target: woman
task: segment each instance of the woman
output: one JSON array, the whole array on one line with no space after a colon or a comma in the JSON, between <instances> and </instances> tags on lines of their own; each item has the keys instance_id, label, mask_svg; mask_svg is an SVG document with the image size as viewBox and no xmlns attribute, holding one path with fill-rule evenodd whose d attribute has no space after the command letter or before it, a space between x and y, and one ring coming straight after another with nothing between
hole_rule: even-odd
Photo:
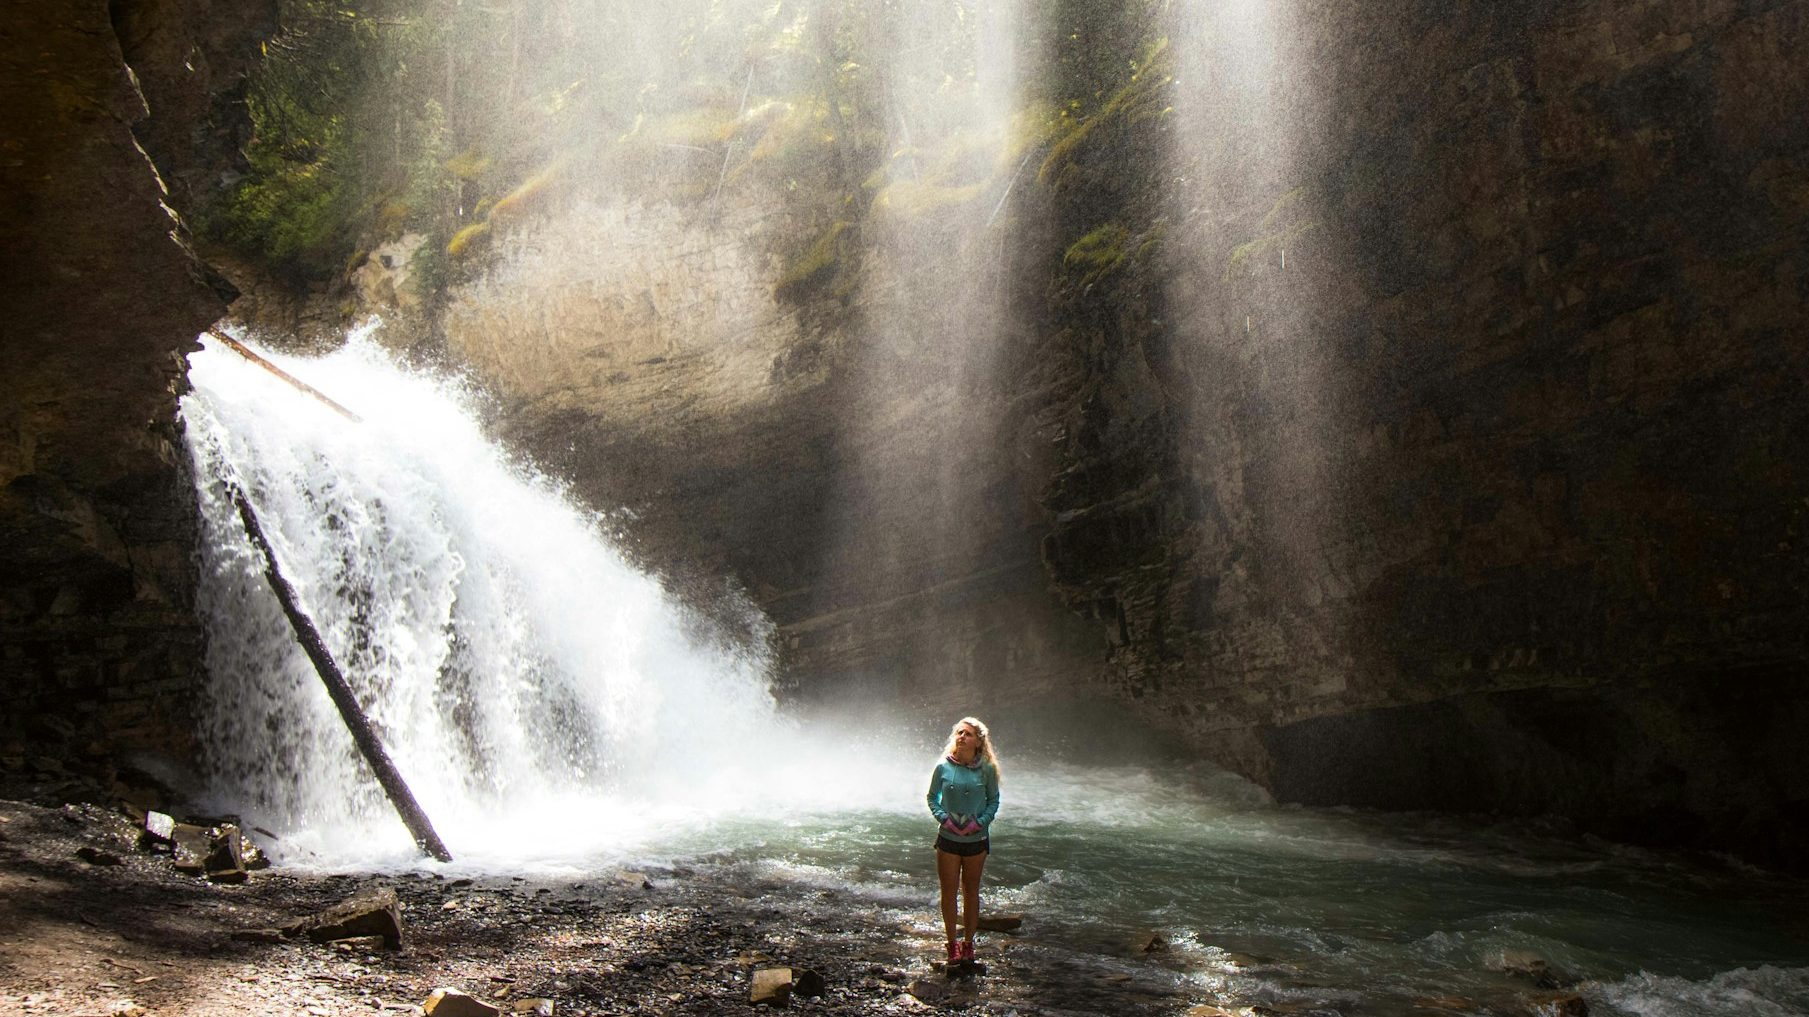
<instances>
[{"instance_id":1,"label":"woman","mask_svg":"<svg viewBox=\"0 0 1809 1017\"><path fill-rule=\"evenodd\" d=\"M999 766L987 728L981 721L968 716L955 724L941 759L933 770L926 800L930 811L940 824L936 847L942 911L950 963L974 960L974 939L978 918L978 894L981 875L989 850L989 828L999 808ZM958 942L956 936L956 892L958 886L965 906L964 937Z\"/></svg>"}]
</instances>

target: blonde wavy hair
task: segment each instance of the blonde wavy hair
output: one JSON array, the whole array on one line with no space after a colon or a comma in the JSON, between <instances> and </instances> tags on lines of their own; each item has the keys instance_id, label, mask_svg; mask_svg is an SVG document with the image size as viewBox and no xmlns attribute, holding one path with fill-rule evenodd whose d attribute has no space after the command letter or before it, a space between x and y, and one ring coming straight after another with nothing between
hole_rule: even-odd
<instances>
[{"instance_id":1,"label":"blonde wavy hair","mask_svg":"<svg viewBox=\"0 0 1809 1017\"><path fill-rule=\"evenodd\" d=\"M972 725L979 734L978 759L992 767L995 781L1001 780L1001 770L997 754L988 728L982 721L973 717L963 717L952 726L948 739L943 749L943 757L951 756L955 749L957 736L963 725Z\"/></svg>"}]
</instances>

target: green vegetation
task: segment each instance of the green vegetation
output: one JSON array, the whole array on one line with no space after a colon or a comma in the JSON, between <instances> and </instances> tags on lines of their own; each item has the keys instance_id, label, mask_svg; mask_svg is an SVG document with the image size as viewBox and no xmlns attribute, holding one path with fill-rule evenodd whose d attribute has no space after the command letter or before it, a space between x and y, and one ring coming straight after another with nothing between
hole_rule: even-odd
<instances>
[{"instance_id":1,"label":"green vegetation","mask_svg":"<svg viewBox=\"0 0 1809 1017\"><path fill-rule=\"evenodd\" d=\"M1318 222L1307 217L1311 204L1306 187L1298 187L1284 193L1264 216L1259 225L1257 237L1235 247L1228 258L1222 277L1225 282L1239 274L1252 272L1255 265L1283 250L1293 241L1317 228Z\"/></svg>"},{"instance_id":2,"label":"green vegetation","mask_svg":"<svg viewBox=\"0 0 1809 1017\"><path fill-rule=\"evenodd\" d=\"M377 15L358 4L325 3L320 0L284 0L284 32L266 44L266 62L246 96L255 135L245 152L251 168L247 178L198 217L202 236L250 257L296 284L330 278L345 270L370 232L391 233L420 226L457 198L458 177L444 165L450 125L440 98L423 85L427 75L410 67L406 57L427 43L434 29Z\"/></svg>"},{"instance_id":3,"label":"green vegetation","mask_svg":"<svg viewBox=\"0 0 1809 1017\"><path fill-rule=\"evenodd\" d=\"M822 287L834 275L840 261L844 234L851 224L845 220L836 220L824 231L796 262L787 267L775 287L775 295L782 299L795 301Z\"/></svg>"},{"instance_id":4,"label":"green vegetation","mask_svg":"<svg viewBox=\"0 0 1809 1017\"><path fill-rule=\"evenodd\" d=\"M1059 134L1038 171L1039 182L1060 189L1077 169L1077 164L1091 141L1110 133L1121 134L1141 123L1170 113L1163 90L1172 80L1172 56L1165 36L1152 44L1141 60L1133 61L1129 80L1092 115L1080 115L1078 103L1074 101L1060 113Z\"/></svg>"},{"instance_id":5,"label":"green vegetation","mask_svg":"<svg viewBox=\"0 0 1809 1017\"><path fill-rule=\"evenodd\" d=\"M475 267L516 218L553 211L575 196L624 194L715 210L726 193L757 194L792 226L775 234L781 299L799 299L849 288L875 213L930 231L1010 215L1004 197L1041 179L1078 208L1150 121L1162 116L1172 60L1157 28L1167 6L1159 0L1060 0L1031 14L1024 28L1025 77L1009 127L949 114L978 107L980 18L965 0L930 9L885 0L828 0L807 6L772 0L672 0L654 8L563 0L501 5L456 0L279 0L283 27L247 94L253 128L247 176L197 216L198 234L300 286L336 281L373 247L411 231L427 235L412 269L433 288ZM1066 254L1067 266L1098 279L1154 241L1148 213L1113 212L1124 235L1082 237ZM897 46L902 18L917 41L903 61Z\"/></svg>"},{"instance_id":6,"label":"green vegetation","mask_svg":"<svg viewBox=\"0 0 1809 1017\"><path fill-rule=\"evenodd\" d=\"M1084 288L1109 276L1129 260L1145 260L1158 250L1166 232L1166 225L1160 221L1142 234L1134 234L1123 225L1115 222L1102 225L1087 233L1068 247L1063 256L1063 264L1075 281Z\"/></svg>"}]
</instances>

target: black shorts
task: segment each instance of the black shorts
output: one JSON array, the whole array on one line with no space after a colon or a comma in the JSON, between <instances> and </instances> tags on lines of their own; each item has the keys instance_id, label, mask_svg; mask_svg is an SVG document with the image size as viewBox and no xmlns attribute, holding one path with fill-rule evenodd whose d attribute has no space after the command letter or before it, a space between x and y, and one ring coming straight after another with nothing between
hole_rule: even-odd
<instances>
[{"instance_id":1,"label":"black shorts","mask_svg":"<svg viewBox=\"0 0 1809 1017\"><path fill-rule=\"evenodd\" d=\"M939 835L935 845L936 849L940 852L944 852L963 857L970 857L989 853L989 838L976 842L956 842L943 835Z\"/></svg>"}]
</instances>

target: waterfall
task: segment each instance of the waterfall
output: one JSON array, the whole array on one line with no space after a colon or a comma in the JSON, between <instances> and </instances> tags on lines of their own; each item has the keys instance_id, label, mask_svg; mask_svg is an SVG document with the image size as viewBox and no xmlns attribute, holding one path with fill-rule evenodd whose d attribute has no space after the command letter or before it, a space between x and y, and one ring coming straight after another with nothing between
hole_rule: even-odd
<instances>
[{"instance_id":1,"label":"waterfall","mask_svg":"<svg viewBox=\"0 0 1809 1017\"><path fill-rule=\"evenodd\" d=\"M777 754L787 736L768 691L764 646L737 645L683 607L618 551L606 516L579 507L557 484L511 457L482 433L472 393L458 382L411 371L391 361L365 330L324 359L266 356L363 417L354 423L213 342L191 357L191 392L180 405L201 514L198 609L206 627L209 681L201 714L202 765L221 804L276 833L279 857L335 865L412 864L414 846L369 772L291 631L220 481L234 476L248 493L284 570L378 729L391 755L456 857L510 865L587 858L723 808L760 807L762 753Z\"/></svg>"}]
</instances>

